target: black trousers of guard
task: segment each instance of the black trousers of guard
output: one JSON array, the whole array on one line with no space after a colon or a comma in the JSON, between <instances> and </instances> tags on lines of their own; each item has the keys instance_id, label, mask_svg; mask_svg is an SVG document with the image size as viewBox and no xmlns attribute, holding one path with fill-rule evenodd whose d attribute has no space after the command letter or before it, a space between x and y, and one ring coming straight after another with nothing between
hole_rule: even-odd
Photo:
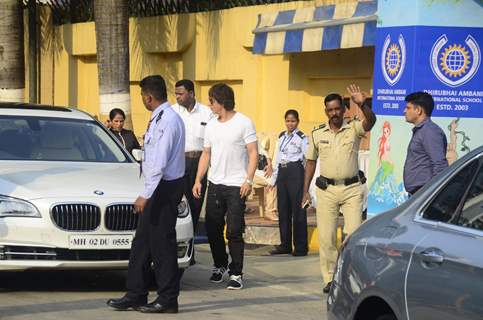
<instances>
[{"instance_id":1,"label":"black trousers of guard","mask_svg":"<svg viewBox=\"0 0 483 320\"><path fill-rule=\"evenodd\" d=\"M307 228L307 214L305 209L301 208L301 203L303 196L304 170L303 164L300 162L289 162L285 167L279 166L277 180L276 184L277 188L277 202L279 217L279 225L281 242L281 246L288 251L292 252L292 225L293 227L293 243L295 247L295 252L300 253L307 253L308 249Z\"/></svg>"},{"instance_id":2,"label":"black trousers of guard","mask_svg":"<svg viewBox=\"0 0 483 320\"><path fill-rule=\"evenodd\" d=\"M163 304L175 303L179 294L179 282L177 256L176 224L178 212L177 207L183 195L184 178L170 181L161 180L145 207L144 211L139 217L135 237L132 244L128 268L127 285L128 292L126 296L133 299L140 300L147 299L149 285L151 279L151 263L153 263L158 295L157 301Z\"/></svg>"},{"instance_id":3,"label":"black trousers of guard","mask_svg":"<svg viewBox=\"0 0 483 320\"><path fill-rule=\"evenodd\" d=\"M203 205L207 184L207 174L200 183L202 183L201 196L199 199L195 198L193 195L192 189L194 185L197 172L198 165L200 157L185 157L185 162L186 166L185 169L184 192L189 204L193 221L194 235L196 235L197 228L199 220L200 214Z\"/></svg>"}]
</instances>

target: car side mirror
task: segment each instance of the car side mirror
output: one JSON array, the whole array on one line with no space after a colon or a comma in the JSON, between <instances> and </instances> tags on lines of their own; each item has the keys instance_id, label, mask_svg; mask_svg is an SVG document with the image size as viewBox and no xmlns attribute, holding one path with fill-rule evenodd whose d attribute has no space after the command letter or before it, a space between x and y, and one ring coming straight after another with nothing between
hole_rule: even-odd
<instances>
[{"instance_id":1,"label":"car side mirror","mask_svg":"<svg viewBox=\"0 0 483 320\"><path fill-rule=\"evenodd\" d=\"M133 149L132 152L131 152L133 156L136 161L141 162L143 159L143 155L144 151L140 149Z\"/></svg>"}]
</instances>

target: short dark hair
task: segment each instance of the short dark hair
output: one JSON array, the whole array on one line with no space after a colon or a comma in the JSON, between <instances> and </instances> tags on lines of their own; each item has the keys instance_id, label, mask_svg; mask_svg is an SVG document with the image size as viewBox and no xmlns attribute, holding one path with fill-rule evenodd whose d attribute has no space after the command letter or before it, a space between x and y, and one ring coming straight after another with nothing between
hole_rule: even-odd
<instances>
[{"instance_id":1,"label":"short dark hair","mask_svg":"<svg viewBox=\"0 0 483 320\"><path fill-rule=\"evenodd\" d=\"M434 108L434 102L433 98L429 93L423 92L415 92L410 94L405 97L405 101L421 107L424 111L426 115L426 116L430 117Z\"/></svg>"},{"instance_id":2,"label":"short dark hair","mask_svg":"<svg viewBox=\"0 0 483 320\"><path fill-rule=\"evenodd\" d=\"M328 95L327 95L324 100L324 103L327 107L327 103L332 102L330 101L338 100L341 106L344 106L343 100L342 96L336 93L332 93Z\"/></svg>"},{"instance_id":3,"label":"short dark hair","mask_svg":"<svg viewBox=\"0 0 483 320\"><path fill-rule=\"evenodd\" d=\"M175 83L175 87L183 87L188 91L192 91L193 93L195 92L194 88L194 84L191 80L187 79L183 79L181 80L180 80Z\"/></svg>"},{"instance_id":4,"label":"short dark hair","mask_svg":"<svg viewBox=\"0 0 483 320\"><path fill-rule=\"evenodd\" d=\"M208 94L210 98L214 99L220 104L224 107L225 110L230 111L234 109L235 105L234 91L231 87L224 83L219 83L214 85L209 89L209 90Z\"/></svg>"},{"instance_id":5,"label":"short dark hair","mask_svg":"<svg viewBox=\"0 0 483 320\"><path fill-rule=\"evenodd\" d=\"M109 119L112 121L117 115L121 115L124 119L126 118L125 114L123 110L119 108L115 108L111 110L109 114Z\"/></svg>"},{"instance_id":6,"label":"short dark hair","mask_svg":"<svg viewBox=\"0 0 483 320\"><path fill-rule=\"evenodd\" d=\"M290 115L292 115L298 122L299 120L299 113L297 111L293 109L290 109L285 112L284 119L285 119Z\"/></svg>"},{"instance_id":7,"label":"short dark hair","mask_svg":"<svg viewBox=\"0 0 483 320\"><path fill-rule=\"evenodd\" d=\"M162 76L158 75L153 75L145 77L141 80L140 85L142 91L149 94L153 96L156 100L163 101L167 100L167 94L166 85L165 81Z\"/></svg>"}]
</instances>

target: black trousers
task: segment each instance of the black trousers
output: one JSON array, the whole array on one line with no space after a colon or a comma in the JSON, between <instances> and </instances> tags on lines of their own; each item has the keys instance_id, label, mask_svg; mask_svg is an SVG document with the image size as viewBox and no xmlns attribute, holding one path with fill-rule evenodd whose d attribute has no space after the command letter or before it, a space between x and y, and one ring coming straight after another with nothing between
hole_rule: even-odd
<instances>
[{"instance_id":1,"label":"black trousers","mask_svg":"<svg viewBox=\"0 0 483 320\"><path fill-rule=\"evenodd\" d=\"M201 197L198 199L193 196L192 189L194 185L197 172L198 165L200 157L193 158L185 157L185 161L186 165L185 169L184 192L189 204L191 212L193 223L194 230L194 234L196 234L200 213L202 208L207 185L207 181L206 174L202 181Z\"/></svg>"},{"instance_id":2,"label":"black trousers","mask_svg":"<svg viewBox=\"0 0 483 320\"><path fill-rule=\"evenodd\" d=\"M209 182L207 198L205 225L215 267L229 267L230 271L230 275L242 275L244 252L244 245L243 234L245 226L244 215L246 198L240 198L240 187L213 184ZM228 257L224 240L225 214L226 216L226 237L228 240L228 247L231 258L231 262L228 266Z\"/></svg>"},{"instance_id":3,"label":"black trousers","mask_svg":"<svg viewBox=\"0 0 483 320\"><path fill-rule=\"evenodd\" d=\"M163 304L175 303L179 294L179 284L177 254L176 225L178 212L177 207L182 197L184 183L182 178L170 181L161 180L152 196L148 201L144 211L139 217L138 224L131 249L128 269L127 284L127 297L135 299L146 299L148 294L148 288L151 278L151 263L153 263L158 295L157 301Z\"/></svg>"},{"instance_id":4,"label":"black trousers","mask_svg":"<svg viewBox=\"0 0 483 320\"><path fill-rule=\"evenodd\" d=\"M307 227L307 217L306 210L300 207L303 196L304 170L302 162L289 162L286 167L279 166L277 181L277 202L279 217L279 225L281 241L281 246L289 251L292 251L292 225L293 227L293 242L295 247L295 251L301 253L306 253L308 250Z\"/></svg>"}]
</instances>

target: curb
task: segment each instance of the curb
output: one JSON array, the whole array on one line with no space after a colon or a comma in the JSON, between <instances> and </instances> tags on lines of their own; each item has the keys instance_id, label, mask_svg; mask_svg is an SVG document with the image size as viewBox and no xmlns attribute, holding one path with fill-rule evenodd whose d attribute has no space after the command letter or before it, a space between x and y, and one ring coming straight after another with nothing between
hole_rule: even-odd
<instances>
[{"instance_id":1,"label":"curb","mask_svg":"<svg viewBox=\"0 0 483 320\"><path fill-rule=\"evenodd\" d=\"M245 228L244 239L246 244L255 245L278 245L280 242L280 238L278 225L246 225ZM318 230L317 226L311 226L313 225L307 227L308 241L309 252L318 252L319 248L318 235ZM208 243L204 221L199 220L198 228L194 243L196 244ZM339 248L343 240L343 218L339 218L339 224L337 228L336 241L337 248Z\"/></svg>"}]
</instances>

